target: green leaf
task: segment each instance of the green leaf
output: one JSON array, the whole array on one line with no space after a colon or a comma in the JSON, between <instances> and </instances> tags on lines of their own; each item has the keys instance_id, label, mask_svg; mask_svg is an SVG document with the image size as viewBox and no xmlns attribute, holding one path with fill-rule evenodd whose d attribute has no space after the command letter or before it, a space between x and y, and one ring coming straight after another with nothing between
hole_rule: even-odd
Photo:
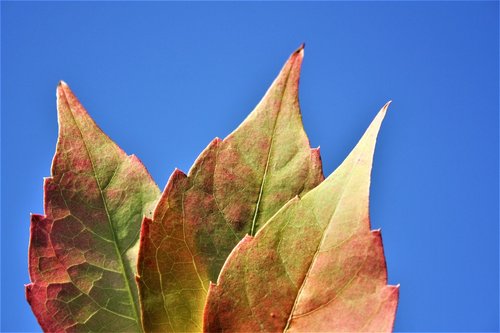
<instances>
[{"instance_id":1,"label":"green leaf","mask_svg":"<svg viewBox=\"0 0 500 333\"><path fill-rule=\"evenodd\" d=\"M370 231L369 210L369 195L370 175L376 138L387 107L388 103L377 116L360 141L340 167L322 183L303 197L297 196L286 204L254 237L248 236L241 241L231 254L221 272L217 285L211 285L204 316L204 330L208 332L320 331L337 332L341 331L356 332L366 331L379 332L392 330L398 298L398 287L387 286L387 275L380 230Z\"/></svg>"},{"instance_id":2,"label":"green leaf","mask_svg":"<svg viewBox=\"0 0 500 333\"><path fill-rule=\"evenodd\" d=\"M248 233L253 234L290 199L297 195L303 195L323 180L319 151L311 148L303 128L298 100L298 84L303 52L302 47L293 53L263 99L243 123L224 140L214 139L198 158L187 176L178 170L173 173L154 212L153 219L145 219L142 230L137 279L139 288L144 327L148 331L163 332L198 331L202 329L203 309L210 280L215 281L224 262L235 245Z\"/></svg>"},{"instance_id":3,"label":"green leaf","mask_svg":"<svg viewBox=\"0 0 500 333\"><path fill-rule=\"evenodd\" d=\"M57 90L59 133L57 147L52 166L52 176L44 181L44 204L45 216L32 215L29 254L29 269L32 283L26 286L27 298L43 330L47 332L77 331L94 332L142 331L138 306L138 296L134 278L141 219L149 214L160 194L159 190L142 164L135 156L128 156L99 129L65 83L61 82Z\"/></svg>"}]
</instances>

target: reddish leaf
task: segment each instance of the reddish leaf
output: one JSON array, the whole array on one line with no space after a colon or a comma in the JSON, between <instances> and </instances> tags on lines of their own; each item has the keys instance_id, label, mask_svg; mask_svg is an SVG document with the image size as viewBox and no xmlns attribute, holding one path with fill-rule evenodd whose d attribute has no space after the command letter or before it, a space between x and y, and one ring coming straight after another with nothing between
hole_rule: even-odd
<instances>
[{"instance_id":1,"label":"reddish leaf","mask_svg":"<svg viewBox=\"0 0 500 333\"><path fill-rule=\"evenodd\" d=\"M217 285L211 285L205 310L204 330L212 332L319 331L338 332L391 331L398 299L398 287L387 286L387 275L380 231L370 231L368 204L370 176L376 137L386 111L387 105L380 112L356 147L338 169L317 187L301 198L297 197L287 203L254 237L248 236L241 241L231 254L222 270Z\"/></svg>"},{"instance_id":2,"label":"reddish leaf","mask_svg":"<svg viewBox=\"0 0 500 333\"><path fill-rule=\"evenodd\" d=\"M323 180L319 151L310 149L309 142L303 129L298 101L298 84L303 52L302 47L292 55L263 99L243 123L224 140L214 139L198 158L187 176L178 170L173 173L154 212L153 219L146 219L143 224L137 279L139 287L144 326L147 331L201 331L203 309L209 281L215 281L226 258L235 245L248 233L253 234L285 203L296 195L303 195Z\"/></svg>"},{"instance_id":3,"label":"reddish leaf","mask_svg":"<svg viewBox=\"0 0 500 333\"><path fill-rule=\"evenodd\" d=\"M138 297L134 277L140 227L143 215L149 213L160 193L141 162L134 156L128 156L99 129L64 82L57 89L59 132L57 147L52 166L52 176L44 181L44 204L45 216L33 215L31 221L31 237L29 249L29 269L32 282L26 286L27 299L44 331L49 332L78 331L142 331L139 314Z\"/></svg>"}]
</instances>

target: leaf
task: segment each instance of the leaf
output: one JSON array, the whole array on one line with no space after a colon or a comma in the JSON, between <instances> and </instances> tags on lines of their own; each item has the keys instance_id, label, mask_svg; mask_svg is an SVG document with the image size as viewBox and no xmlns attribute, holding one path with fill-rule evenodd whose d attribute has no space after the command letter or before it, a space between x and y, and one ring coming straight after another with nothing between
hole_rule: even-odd
<instances>
[{"instance_id":1,"label":"leaf","mask_svg":"<svg viewBox=\"0 0 500 333\"><path fill-rule=\"evenodd\" d=\"M144 214L149 213L161 193L142 164L135 156L128 156L99 129L65 83L61 82L57 90L59 133L57 147L52 166L52 176L44 181L44 204L45 216L31 215L31 237L29 249L29 269L32 282L26 286L27 299L44 331L49 332L78 331L142 331L138 306L138 297L134 277L141 220Z\"/></svg>"},{"instance_id":2,"label":"leaf","mask_svg":"<svg viewBox=\"0 0 500 333\"><path fill-rule=\"evenodd\" d=\"M253 237L246 236L232 252L221 272L217 285L210 286L204 317L204 328L206 332L323 331L335 332L340 331L358 332L363 331L391 331L398 299L398 287L387 286L387 275L380 230L370 231L369 212L368 206L370 175L376 138L379 129L386 112L387 104L379 113L358 144L338 169L316 188L302 197L296 197L290 201Z\"/></svg>"},{"instance_id":3,"label":"leaf","mask_svg":"<svg viewBox=\"0 0 500 333\"><path fill-rule=\"evenodd\" d=\"M172 332L177 331L198 331L202 330L203 309L210 280L215 281L225 260L235 245L248 233L253 234L284 204L296 195L303 195L323 180L319 151L311 148L302 124L298 101L298 84L303 52L302 47L293 53L263 99L243 123L223 141L217 138L200 154L187 176L177 169L171 176L151 219L145 219L141 234L137 281L139 288L144 327L148 331Z\"/></svg>"}]
</instances>

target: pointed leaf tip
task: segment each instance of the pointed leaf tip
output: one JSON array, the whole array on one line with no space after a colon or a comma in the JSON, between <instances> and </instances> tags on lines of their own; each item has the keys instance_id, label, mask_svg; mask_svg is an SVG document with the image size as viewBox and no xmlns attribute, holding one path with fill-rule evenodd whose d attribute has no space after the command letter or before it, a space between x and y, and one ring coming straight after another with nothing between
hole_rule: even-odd
<instances>
[{"instance_id":1,"label":"pointed leaf tip","mask_svg":"<svg viewBox=\"0 0 500 333\"><path fill-rule=\"evenodd\" d=\"M390 100L382 107L381 112L384 111L382 112L386 113L389 107L392 103L392 100Z\"/></svg>"},{"instance_id":2,"label":"pointed leaf tip","mask_svg":"<svg viewBox=\"0 0 500 333\"><path fill-rule=\"evenodd\" d=\"M294 51L293 55L299 55L302 59L304 55L304 53L305 43L302 43L296 51Z\"/></svg>"},{"instance_id":3,"label":"pointed leaf tip","mask_svg":"<svg viewBox=\"0 0 500 333\"><path fill-rule=\"evenodd\" d=\"M66 82L62 80L60 80L57 86L56 91L56 96L58 99L58 104L59 102L59 98L61 97L67 100L67 96L65 95L69 92L72 93L71 90Z\"/></svg>"},{"instance_id":4,"label":"pointed leaf tip","mask_svg":"<svg viewBox=\"0 0 500 333\"><path fill-rule=\"evenodd\" d=\"M301 43L300 45L294 53L297 53L303 51L305 47L305 43Z\"/></svg>"},{"instance_id":5,"label":"pointed leaf tip","mask_svg":"<svg viewBox=\"0 0 500 333\"><path fill-rule=\"evenodd\" d=\"M371 130L373 130L375 134L376 135L377 135L380 128L381 124L385 117L387 113L387 111L392 101L388 101L379 111L376 116L371 123L368 129L366 130L365 135Z\"/></svg>"},{"instance_id":6,"label":"pointed leaf tip","mask_svg":"<svg viewBox=\"0 0 500 333\"><path fill-rule=\"evenodd\" d=\"M58 110L59 108L59 104L61 103L61 99L65 100L67 103L68 99L67 93L72 94L72 92L70 88L67 84L67 83L61 80L58 85L56 89L56 94L58 106Z\"/></svg>"}]
</instances>

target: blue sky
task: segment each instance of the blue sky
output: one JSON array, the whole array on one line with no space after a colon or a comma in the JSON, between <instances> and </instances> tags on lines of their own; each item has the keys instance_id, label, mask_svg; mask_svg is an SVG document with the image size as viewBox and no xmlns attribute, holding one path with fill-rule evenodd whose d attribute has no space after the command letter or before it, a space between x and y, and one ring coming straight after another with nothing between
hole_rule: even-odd
<instances>
[{"instance_id":1,"label":"blue sky","mask_svg":"<svg viewBox=\"0 0 500 333\"><path fill-rule=\"evenodd\" d=\"M499 320L499 218L498 214L499 36L498 2L292 2L200 3L2 2L1 25L1 294L1 331L40 331L24 296L24 284L29 282L27 271L27 250L29 235L29 212L42 213L42 179L48 175L57 137L55 90L58 80L66 80L102 129L128 153L139 156L162 189L175 166L187 171L198 154L216 136L223 137L232 131L256 105L290 53L306 41L300 98L305 126L314 147L320 145L326 174L330 174L349 152L384 102L393 101L379 137L374 166L370 206L373 229L381 227L391 284L402 284L395 331L498 331Z\"/></svg>"}]
</instances>

